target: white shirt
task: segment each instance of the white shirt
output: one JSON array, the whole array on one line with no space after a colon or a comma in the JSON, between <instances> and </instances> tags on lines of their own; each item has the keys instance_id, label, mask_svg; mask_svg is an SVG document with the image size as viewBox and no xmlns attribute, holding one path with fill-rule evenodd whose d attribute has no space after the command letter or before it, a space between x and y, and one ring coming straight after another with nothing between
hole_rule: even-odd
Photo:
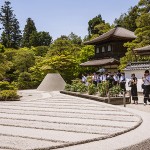
<instances>
[{"instance_id":1,"label":"white shirt","mask_svg":"<svg viewBox=\"0 0 150 150\"><path fill-rule=\"evenodd\" d=\"M120 82L126 82L125 76L121 76L120 78Z\"/></svg>"},{"instance_id":2,"label":"white shirt","mask_svg":"<svg viewBox=\"0 0 150 150\"><path fill-rule=\"evenodd\" d=\"M150 85L150 75L146 76L144 80L142 81L144 81L144 85Z\"/></svg>"},{"instance_id":3,"label":"white shirt","mask_svg":"<svg viewBox=\"0 0 150 150\"><path fill-rule=\"evenodd\" d=\"M119 77L116 75L113 76L113 77L115 81L119 81Z\"/></svg>"},{"instance_id":4,"label":"white shirt","mask_svg":"<svg viewBox=\"0 0 150 150\"><path fill-rule=\"evenodd\" d=\"M86 82L87 78L84 76L82 76L82 82Z\"/></svg>"},{"instance_id":5,"label":"white shirt","mask_svg":"<svg viewBox=\"0 0 150 150\"><path fill-rule=\"evenodd\" d=\"M106 75L101 75L100 77L100 81L106 81Z\"/></svg>"}]
</instances>

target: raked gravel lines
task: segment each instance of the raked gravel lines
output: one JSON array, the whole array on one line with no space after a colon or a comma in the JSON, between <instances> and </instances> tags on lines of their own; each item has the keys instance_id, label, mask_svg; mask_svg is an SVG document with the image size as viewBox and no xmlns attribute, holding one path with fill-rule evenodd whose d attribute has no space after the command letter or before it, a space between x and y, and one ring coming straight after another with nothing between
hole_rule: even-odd
<instances>
[{"instance_id":1,"label":"raked gravel lines","mask_svg":"<svg viewBox=\"0 0 150 150\"><path fill-rule=\"evenodd\" d=\"M22 97L21 96L21 101L9 102L0 102L0 149L11 149L15 150L32 149L57 149L69 146L91 142L101 140L122 134L136 128L142 123L142 119L138 116L122 110L114 106L81 98L71 96L62 94L58 92L45 92L33 90L25 90L23 91L19 91L19 93Z\"/></svg>"}]
</instances>

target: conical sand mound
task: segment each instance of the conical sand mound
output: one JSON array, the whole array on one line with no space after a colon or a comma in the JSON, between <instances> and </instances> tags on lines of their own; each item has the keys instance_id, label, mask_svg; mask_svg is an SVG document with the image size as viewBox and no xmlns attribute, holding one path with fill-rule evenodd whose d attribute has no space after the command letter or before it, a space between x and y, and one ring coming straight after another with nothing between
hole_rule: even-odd
<instances>
[{"instance_id":1,"label":"conical sand mound","mask_svg":"<svg viewBox=\"0 0 150 150\"><path fill-rule=\"evenodd\" d=\"M48 74L47 74L37 89L37 90L42 91L57 91L64 90L65 84L66 84L64 80L63 79L60 74L56 73L50 73Z\"/></svg>"}]
</instances>

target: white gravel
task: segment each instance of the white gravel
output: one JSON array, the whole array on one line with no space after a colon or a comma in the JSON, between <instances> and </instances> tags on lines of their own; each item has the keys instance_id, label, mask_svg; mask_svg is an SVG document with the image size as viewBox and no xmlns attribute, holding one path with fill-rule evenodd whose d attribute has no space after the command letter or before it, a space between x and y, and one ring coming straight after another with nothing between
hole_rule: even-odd
<instances>
[{"instance_id":1,"label":"white gravel","mask_svg":"<svg viewBox=\"0 0 150 150\"><path fill-rule=\"evenodd\" d=\"M134 114L113 106L80 98L75 97L62 94L58 92L45 92L33 90L25 90L17 92L22 95L21 101L17 102L0 102L0 148L15 149L32 149L37 148L41 149L44 147L61 147L67 145L65 144L71 145L89 142L91 141L100 140L119 134L121 134L138 126L142 121L140 117L135 115Z\"/></svg>"}]
</instances>

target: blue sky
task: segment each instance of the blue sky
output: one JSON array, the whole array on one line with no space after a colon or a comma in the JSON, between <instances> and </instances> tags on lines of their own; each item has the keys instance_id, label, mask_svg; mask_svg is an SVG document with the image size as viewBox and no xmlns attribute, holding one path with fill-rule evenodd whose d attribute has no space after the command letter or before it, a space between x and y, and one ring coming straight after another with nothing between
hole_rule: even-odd
<instances>
[{"instance_id":1,"label":"blue sky","mask_svg":"<svg viewBox=\"0 0 150 150\"><path fill-rule=\"evenodd\" d=\"M139 1L140 0L10 0L12 8L16 17L19 21L21 30L23 30L26 23L27 18L29 17L33 19L37 28L38 31L44 31L49 32L51 36L55 39L61 36L62 35L68 35L72 32L83 38L84 38L84 36L88 34L87 27L88 29L88 21L99 14L101 14L103 19L111 24L114 22L115 18L117 18L123 13L127 12L128 10L131 6L135 6ZM2 6L3 5L5 0L0 0L0 6Z\"/></svg>"}]
</instances>

